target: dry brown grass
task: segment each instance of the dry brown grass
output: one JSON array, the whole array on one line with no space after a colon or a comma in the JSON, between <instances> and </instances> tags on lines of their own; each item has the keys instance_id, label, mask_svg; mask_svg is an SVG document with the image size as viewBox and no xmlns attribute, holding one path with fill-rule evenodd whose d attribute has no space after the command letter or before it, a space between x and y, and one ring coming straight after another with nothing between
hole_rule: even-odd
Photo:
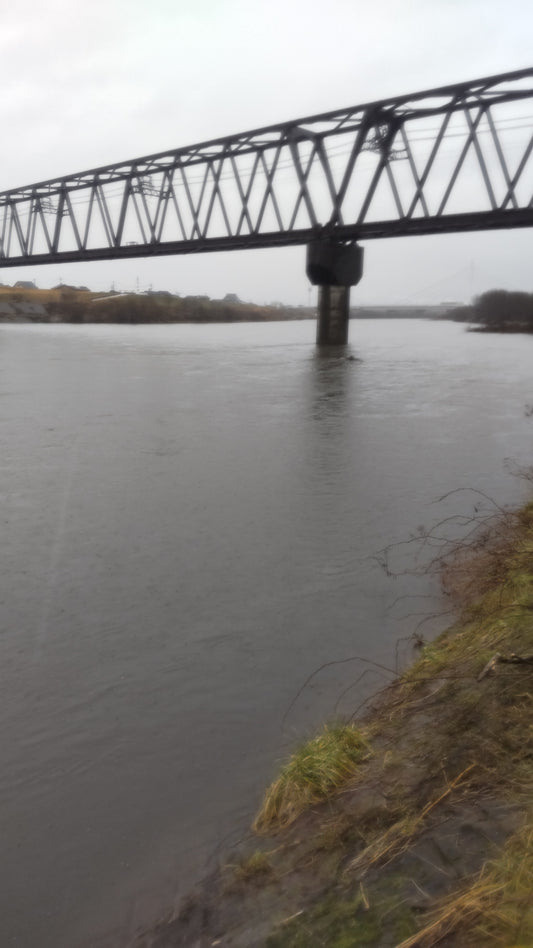
<instances>
[{"instance_id":1,"label":"dry brown grass","mask_svg":"<svg viewBox=\"0 0 533 948\"><path fill-rule=\"evenodd\" d=\"M430 813L449 796L459 785L464 787L475 764L471 764L466 768L431 800L427 803L419 813L409 813L399 819L383 833L379 833L376 837L348 866L348 871L355 871L360 876L364 875L368 870L377 865L385 865L402 852L407 849L415 837L423 828Z\"/></svg>"},{"instance_id":2,"label":"dry brown grass","mask_svg":"<svg viewBox=\"0 0 533 948\"><path fill-rule=\"evenodd\" d=\"M5 286L0 288L0 297L7 301L11 300L44 304L56 303L70 299L74 299L83 302L87 302L94 296L103 294L96 294L86 291L76 291L65 288L51 289L20 289Z\"/></svg>"},{"instance_id":3,"label":"dry brown grass","mask_svg":"<svg viewBox=\"0 0 533 948\"><path fill-rule=\"evenodd\" d=\"M469 948L482 945L491 945L509 948L513 946L526 948L533 944L533 822L530 822L511 838L498 859L486 865L476 880L462 891L447 898L435 909L430 920L418 933L400 944L397 948L433 948L445 938L456 936L456 943Z\"/></svg>"}]
</instances>

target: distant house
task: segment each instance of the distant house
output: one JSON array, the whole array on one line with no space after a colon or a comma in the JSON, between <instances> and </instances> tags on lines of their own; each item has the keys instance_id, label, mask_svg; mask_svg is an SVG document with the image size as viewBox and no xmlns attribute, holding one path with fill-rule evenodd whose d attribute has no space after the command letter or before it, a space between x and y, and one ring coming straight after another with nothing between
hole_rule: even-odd
<instances>
[{"instance_id":1,"label":"distant house","mask_svg":"<svg viewBox=\"0 0 533 948\"><path fill-rule=\"evenodd\" d=\"M13 288L18 289L30 290L31 289L37 289L36 283L33 281L28 281L20 280L15 283Z\"/></svg>"}]
</instances>

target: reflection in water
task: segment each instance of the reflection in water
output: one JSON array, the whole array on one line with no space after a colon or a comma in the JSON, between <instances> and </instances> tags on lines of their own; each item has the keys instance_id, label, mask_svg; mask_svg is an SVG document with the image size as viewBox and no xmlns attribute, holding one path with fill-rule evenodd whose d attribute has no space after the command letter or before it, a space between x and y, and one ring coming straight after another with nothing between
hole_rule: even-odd
<instances>
[{"instance_id":1,"label":"reflection in water","mask_svg":"<svg viewBox=\"0 0 533 948\"><path fill-rule=\"evenodd\" d=\"M313 369L312 382L313 396L312 400L313 410L313 416L318 420L326 420L330 417L337 417L346 414L348 405L351 401L349 388L356 363L349 361L345 355L341 356L336 353L326 353L318 349L310 363Z\"/></svg>"},{"instance_id":2,"label":"reflection in water","mask_svg":"<svg viewBox=\"0 0 533 948\"><path fill-rule=\"evenodd\" d=\"M350 443L351 414L356 411L355 376L357 364L347 360L346 356L318 350L310 361L309 386L309 415L310 419L307 460L317 477L324 478L324 484L332 488L331 477L337 477L343 466L348 461L347 452L351 453L352 447Z\"/></svg>"}]
</instances>

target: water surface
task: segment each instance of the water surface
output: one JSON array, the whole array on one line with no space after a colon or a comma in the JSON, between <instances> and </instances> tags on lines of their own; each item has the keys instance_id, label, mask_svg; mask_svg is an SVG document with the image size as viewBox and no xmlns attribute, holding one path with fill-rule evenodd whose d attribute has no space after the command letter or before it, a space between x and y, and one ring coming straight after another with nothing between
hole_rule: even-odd
<instances>
[{"instance_id":1,"label":"water surface","mask_svg":"<svg viewBox=\"0 0 533 948\"><path fill-rule=\"evenodd\" d=\"M393 320L353 322L348 352L318 356L311 322L258 325L196 326L0 326L0 489L2 500L0 675L1 746L0 807L2 862L0 944L25 948L79 948L125 945L136 930L171 905L247 826L266 784L288 746L334 712L340 695L367 666L359 662L323 668L284 716L305 679L325 662L359 655L393 667L396 643L416 622L401 615L444 608L430 578L390 580L371 554L441 516L435 498L457 487L476 487L504 503L523 497L523 484L507 475L504 457L529 464L533 421L524 410L532 401L533 337L470 334L459 324ZM382 681L374 670L341 699L338 708L346 713L362 702ZM450 513L466 501L459 494L443 506ZM394 601L411 592L429 599Z\"/></svg>"}]
</instances>

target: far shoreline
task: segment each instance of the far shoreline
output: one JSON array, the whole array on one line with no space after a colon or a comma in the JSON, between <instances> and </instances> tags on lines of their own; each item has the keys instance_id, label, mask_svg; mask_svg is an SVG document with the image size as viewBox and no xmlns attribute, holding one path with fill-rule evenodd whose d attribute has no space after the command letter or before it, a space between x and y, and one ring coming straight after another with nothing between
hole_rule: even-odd
<instances>
[{"instance_id":1,"label":"far shoreline","mask_svg":"<svg viewBox=\"0 0 533 948\"><path fill-rule=\"evenodd\" d=\"M0 286L0 325L9 323L96 324L194 324L257 323L316 319L316 306L292 306L279 303L264 305L241 301L235 294L228 294L221 301L204 296L181 296L165 291L151 291L144 293L94 292L85 287L73 287L61 285L52 289L40 289L29 283L23 286ZM446 307L441 304L432 306L383 305L351 307L350 319L443 319Z\"/></svg>"}]
</instances>

